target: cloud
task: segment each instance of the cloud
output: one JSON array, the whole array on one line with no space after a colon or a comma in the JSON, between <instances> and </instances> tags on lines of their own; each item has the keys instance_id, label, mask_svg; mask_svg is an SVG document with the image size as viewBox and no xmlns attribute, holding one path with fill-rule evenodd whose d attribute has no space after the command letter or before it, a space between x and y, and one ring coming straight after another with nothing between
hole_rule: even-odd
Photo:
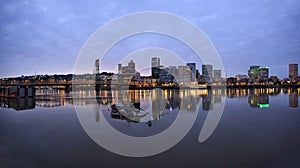
<instances>
[{"instance_id":1,"label":"cloud","mask_svg":"<svg viewBox=\"0 0 300 168\"><path fill-rule=\"evenodd\" d=\"M0 45L1 49L0 56L0 77L14 75L18 72L23 73L32 73L32 71L23 66L23 61L20 61L20 57L26 58L26 65L34 64L45 73L55 72L59 69L63 73L71 70L81 47L87 39L97 28L113 19L126 14L148 10L155 10L173 13L182 16L191 21L204 30L219 51L221 56L224 60L226 68L231 75L238 73L245 74L245 68L238 66L234 68L230 62L243 61L247 60L247 64L242 64L246 67L253 63L260 63L258 59L265 58L263 63L270 61L273 65L269 65L273 72L282 77L286 76L285 69L280 69L282 64L287 64L290 62L300 62L300 57L297 57L300 52L299 42L300 36L300 22L298 21L300 16L300 2L296 0L280 1L273 1L268 0L264 1L240 1L236 0L224 1L199 1L195 0L181 1L160 1L158 0L142 2L136 1L110 1L106 0L98 1L73 1L69 0L63 1L45 1L33 0L31 1L1 1L0 20ZM170 39L165 39L160 43L155 44L167 47L171 47L178 52L184 54L186 51L182 45ZM147 37L148 41L145 39L139 43L123 43L125 49L128 47L138 48L147 45L151 41L151 37ZM121 57L123 53L121 48L116 51ZM193 57L187 58L192 61ZM283 62L282 57L286 59Z\"/></svg>"}]
</instances>

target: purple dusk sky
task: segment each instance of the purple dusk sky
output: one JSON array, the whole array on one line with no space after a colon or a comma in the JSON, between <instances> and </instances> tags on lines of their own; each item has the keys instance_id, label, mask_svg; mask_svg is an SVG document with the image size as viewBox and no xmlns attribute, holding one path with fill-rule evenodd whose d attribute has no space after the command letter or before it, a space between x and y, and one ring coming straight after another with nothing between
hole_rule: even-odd
<instances>
[{"instance_id":1,"label":"purple dusk sky","mask_svg":"<svg viewBox=\"0 0 300 168\"><path fill-rule=\"evenodd\" d=\"M234 76L238 74L247 74L250 65L261 65L270 67L270 75L276 75L282 78L288 77L288 63L300 63L300 0L253 0L243 1L239 0L219 1L209 0L201 1L197 0L171 1L154 0L150 1L108 0L82 1L64 0L13 0L0 2L0 32L1 36L0 43L0 78L34 74L36 69L37 74L62 74L73 73L73 68L80 49L91 34L104 24L118 17L135 12L150 11L157 11L168 12L183 17L192 22L202 29L215 46L223 62L227 76ZM113 72L121 58L136 50L146 47L157 47L166 48L179 55L188 62L193 62L193 55L183 44L172 38L156 34L142 34L125 39L113 47L107 55L107 60L102 69ZM197 62L197 68L201 67L201 62Z\"/></svg>"}]
</instances>

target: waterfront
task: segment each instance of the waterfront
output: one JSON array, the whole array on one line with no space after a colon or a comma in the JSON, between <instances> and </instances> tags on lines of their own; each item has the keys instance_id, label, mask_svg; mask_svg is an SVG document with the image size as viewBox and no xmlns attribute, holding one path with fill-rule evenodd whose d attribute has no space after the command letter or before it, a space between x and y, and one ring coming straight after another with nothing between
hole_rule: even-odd
<instances>
[{"instance_id":1,"label":"waterfront","mask_svg":"<svg viewBox=\"0 0 300 168\"><path fill-rule=\"evenodd\" d=\"M299 166L300 136L299 89L281 89L275 88L265 89L229 89L225 92L221 90L143 90L125 91L121 93L106 91L102 91L98 94L94 91L83 90L77 93L67 92L63 90L45 91L40 91L34 99L26 103L27 107L17 108L18 105L25 105L16 100L1 99L0 119L1 141L1 167L81 167L85 166L94 167L136 167L140 166L147 167L169 166L176 167L191 165L198 167L208 167L212 166L227 167L264 167L268 166L293 167ZM156 134L169 127L182 109L193 112L198 109L198 116L191 130L177 145L163 153L154 156L142 158L129 158L112 153L102 148L90 138L82 127L77 116L74 106L91 106L94 110L87 113L93 113L95 123L100 122L99 117L100 112L115 129L132 136L148 136ZM112 103L123 103L128 101L141 101L141 107L147 111L161 109L161 113L154 113L148 118L135 122L113 118L109 115L109 108ZM225 101L225 108L221 119L217 127L209 138L204 143L199 143L198 137L206 117L217 105ZM165 100L163 104L155 102L156 97L160 97L160 101ZM151 127L146 121L152 120ZM81 98L73 99L74 95Z\"/></svg>"}]
</instances>

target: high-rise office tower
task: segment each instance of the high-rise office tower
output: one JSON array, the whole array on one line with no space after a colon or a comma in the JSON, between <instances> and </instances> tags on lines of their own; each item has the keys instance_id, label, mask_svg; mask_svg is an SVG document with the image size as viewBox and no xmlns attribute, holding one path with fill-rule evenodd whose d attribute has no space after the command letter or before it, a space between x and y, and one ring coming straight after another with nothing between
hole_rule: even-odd
<instances>
[{"instance_id":1,"label":"high-rise office tower","mask_svg":"<svg viewBox=\"0 0 300 168\"><path fill-rule=\"evenodd\" d=\"M99 59L96 59L94 65L94 72L95 74L99 74Z\"/></svg>"},{"instance_id":2,"label":"high-rise office tower","mask_svg":"<svg viewBox=\"0 0 300 168\"><path fill-rule=\"evenodd\" d=\"M153 57L151 61L151 67L160 67L160 58L154 57Z\"/></svg>"},{"instance_id":3,"label":"high-rise office tower","mask_svg":"<svg viewBox=\"0 0 300 168\"><path fill-rule=\"evenodd\" d=\"M196 80L196 63L187 63L187 67L188 65L191 71L191 82L195 82Z\"/></svg>"},{"instance_id":4,"label":"high-rise office tower","mask_svg":"<svg viewBox=\"0 0 300 168\"><path fill-rule=\"evenodd\" d=\"M152 78L158 79L159 78L160 68L160 58L154 57L151 59L151 72Z\"/></svg>"},{"instance_id":5,"label":"high-rise office tower","mask_svg":"<svg viewBox=\"0 0 300 168\"><path fill-rule=\"evenodd\" d=\"M122 74L122 64L118 64L118 74Z\"/></svg>"},{"instance_id":6,"label":"high-rise office tower","mask_svg":"<svg viewBox=\"0 0 300 168\"><path fill-rule=\"evenodd\" d=\"M254 65L256 66L250 66L250 69L248 71L249 80L250 82L267 81L269 76L269 69L268 67L260 66Z\"/></svg>"},{"instance_id":7,"label":"high-rise office tower","mask_svg":"<svg viewBox=\"0 0 300 168\"><path fill-rule=\"evenodd\" d=\"M254 66L250 66L250 69L248 71L249 81L253 81L253 82L258 79L258 68L259 68L261 67L256 65Z\"/></svg>"},{"instance_id":8,"label":"high-rise office tower","mask_svg":"<svg viewBox=\"0 0 300 168\"><path fill-rule=\"evenodd\" d=\"M134 64L133 60L130 60L127 66L122 67L122 65L120 64L118 64L118 71L120 71L119 75L120 74L123 74L120 76L124 83L127 83L131 81L135 74L136 73L135 68L135 62Z\"/></svg>"},{"instance_id":9,"label":"high-rise office tower","mask_svg":"<svg viewBox=\"0 0 300 168\"><path fill-rule=\"evenodd\" d=\"M269 68L267 67L262 67L258 68L258 77L260 81L264 81L264 82L268 81L269 75Z\"/></svg>"},{"instance_id":10,"label":"high-rise office tower","mask_svg":"<svg viewBox=\"0 0 300 168\"><path fill-rule=\"evenodd\" d=\"M221 70L215 70L212 72L214 72L213 76L215 77L213 77L215 81L220 81L221 79Z\"/></svg>"},{"instance_id":11,"label":"high-rise office tower","mask_svg":"<svg viewBox=\"0 0 300 168\"><path fill-rule=\"evenodd\" d=\"M202 64L202 73L203 77L206 82L211 83L212 81L213 66L208 64L204 64L203 66Z\"/></svg>"},{"instance_id":12,"label":"high-rise office tower","mask_svg":"<svg viewBox=\"0 0 300 168\"><path fill-rule=\"evenodd\" d=\"M178 73L177 82L185 84L189 84L191 81L191 74L192 74L189 66L178 66Z\"/></svg>"},{"instance_id":13,"label":"high-rise office tower","mask_svg":"<svg viewBox=\"0 0 300 168\"><path fill-rule=\"evenodd\" d=\"M292 79L296 79L294 78L298 77L298 64L289 64L289 78Z\"/></svg>"},{"instance_id":14,"label":"high-rise office tower","mask_svg":"<svg viewBox=\"0 0 300 168\"><path fill-rule=\"evenodd\" d=\"M130 60L129 64L128 62L128 67L134 70L135 72L135 63L132 61L134 60Z\"/></svg>"}]
</instances>

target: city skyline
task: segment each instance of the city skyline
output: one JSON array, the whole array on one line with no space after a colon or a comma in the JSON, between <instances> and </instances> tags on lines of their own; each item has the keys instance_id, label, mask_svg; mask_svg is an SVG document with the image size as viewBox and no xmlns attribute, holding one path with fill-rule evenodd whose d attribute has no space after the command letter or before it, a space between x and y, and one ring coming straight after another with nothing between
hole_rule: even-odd
<instances>
[{"instance_id":1,"label":"city skyline","mask_svg":"<svg viewBox=\"0 0 300 168\"><path fill-rule=\"evenodd\" d=\"M1 26L1 35L0 72L0 78L37 74L64 74L73 73L73 68L78 54L84 43L95 30L115 18L135 12L148 11L156 11L169 12L187 19L204 31L215 46L223 62L227 77L245 73L250 65L260 65L267 66L271 69L270 74L277 75L280 79L288 76L287 65L291 63L300 63L300 49L299 44L300 34L298 30L300 26L298 21L300 1L290 1L263 1L254 1L242 3L238 1L203 1L163 2L159 1L143 2L137 2L133 5L127 2L95 1L73 3L73 1L56 2L36 1L19 1L1 2L0 18ZM187 62L194 62L199 65L203 64L195 60L195 54L186 46L172 38L156 34L143 34L126 38L119 42L107 53L107 57L113 59L105 63L104 71L113 71L112 65L120 62L123 57L138 49L146 47L160 47L168 49L181 56ZM198 65L197 69L202 69ZM168 7L172 4L172 8Z\"/></svg>"},{"instance_id":2,"label":"city skyline","mask_svg":"<svg viewBox=\"0 0 300 168\"><path fill-rule=\"evenodd\" d=\"M254 65L250 65L246 68L250 68L245 72L238 74L234 74L231 76L225 76L221 75L221 70L213 68L213 65L207 64L199 64L192 62L186 63L186 65L179 65L175 66L169 65L166 66L160 62L160 57L151 57L151 61L150 63L152 68L149 68L149 72L145 72L143 69L144 74L135 67L139 66L135 64L134 59L132 59L129 61L127 66L121 66L124 64L119 63L115 66L118 66L112 71L100 71L101 68L99 59L96 59L94 63L93 72L89 73L83 73L86 74L98 74L103 73L122 74L123 68L127 69L129 68L130 73L127 74L128 77L133 76L137 73L141 76L150 76L158 79L158 72L154 72L153 68L163 69L168 68L177 68L188 67L191 72L191 81L194 81L198 73L205 78L214 78L216 75L220 78L231 78L233 77L238 79L248 78L253 80L258 77L262 76L264 81L272 77L277 77L281 80L286 79L294 79L299 77L298 70L298 63L291 63L287 65L287 76L280 78L277 74L269 74L270 68L266 66L262 66L258 64ZM36 74L15 76L11 77L4 77L0 79L11 78L15 78L24 76L51 75L64 75L75 74L73 73L69 73L65 74L61 73L55 74ZM199 69L197 68L198 66L203 68ZM267 72L261 71L267 69ZM263 74L259 75L258 72ZM254 76L253 73L257 73ZM82 74L76 74L79 75L84 75ZM205 79L208 80L213 80L211 79ZM251 72L254 70L255 72Z\"/></svg>"},{"instance_id":3,"label":"city skyline","mask_svg":"<svg viewBox=\"0 0 300 168\"><path fill-rule=\"evenodd\" d=\"M187 67L190 69L191 77L191 81L195 81L197 74L195 73L199 73L199 75L203 76L204 80L208 81L211 80L217 76L219 78L228 78L232 77L244 79L242 78L248 78L253 82L256 80L269 81L267 80L271 78L269 77L274 77L278 78L279 77L275 74L269 74L270 68L266 66L256 65L250 65L248 71L240 74L236 74L232 76L222 76L221 70L213 68L213 65L207 64L203 64L197 65L202 67L202 69L201 73L194 62L190 62L185 65L172 66L170 65L166 66L163 64L161 64L160 57L151 57L151 69L149 70L150 74L142 74L139 70L135 69L136 65L133 59L130 60L127 67L130 67L129 64L132 63L134 64L133 70L134 70L133 74L135 73L139 73L139 75L144 76L151 76L155 78L159 78L159 69L171 68L175 68L179 69L181 67ZM278 79L294 79L298 77L298 64L292 63L288 65L288 76ZM118 71L112 73L118 74L122 74L122 64L118 64ZM96 69L99 69L99 59L95 60L95 66L97 62L98 63ZM135 75L130 75L133 76Z\"/></svg>"}]
</instances>

